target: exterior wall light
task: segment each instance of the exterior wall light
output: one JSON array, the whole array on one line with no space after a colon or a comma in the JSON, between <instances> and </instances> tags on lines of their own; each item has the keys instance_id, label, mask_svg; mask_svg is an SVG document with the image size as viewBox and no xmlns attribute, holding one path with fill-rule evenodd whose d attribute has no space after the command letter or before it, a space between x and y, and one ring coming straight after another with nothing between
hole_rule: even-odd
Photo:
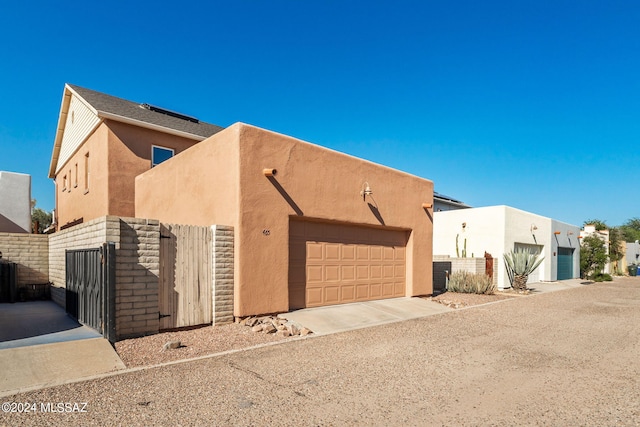
<instances>
[{"instance_id":1,"label":"exterior wall light","mask_svg":"<svg viewBox=\"0 0 640 427\"><path fill-rule=\"evenodd\" d=\"M263 170L263 174L267 177L271 177L276 175L277 174L277 170L274 168L266 168L264 169Z\"/></svg>"},{"instance_id":2,"label":"exterior wall light","mask_svg":"<svg viewBox=\"0 0 640 427\"><path fill-rule=\"evenodd\" d=\"M530 229L532 234L534 234L532 233L538 229L536 225L535 224L531 224L531 225Z\"/></svg>"},{"instance_id":3,"label":"exterior wall light","mask_svg":"<svg viewBox=\"0 0 640 427\"><path fill-rule=\"evenodd\" d=\"M555 235L559 235L562 233L559 231L555 231L554 233Z\"/></svg>"},{"instance_id":4,"label":"exterior wall light","mask_svg":"<svg viewBox=\"0 0 640 427\"><path fill-rule=\"evenodd\" d=\"M368 182L366 182L363 184L363 188L360 193L360 194L363 198L363 200L366 200L366 196L371 196L373 193Z\"/></svg>"},{"instance_id":5,"label":"exterior wall light","mask_svg":"<svg viewBox=\"0 0 640 427\"><path fill-rule=\"evenodd\" d=\"M433 205L430 203L423 203L421 208L428 209L432 208Z\"/></svg>"}]
</instances>

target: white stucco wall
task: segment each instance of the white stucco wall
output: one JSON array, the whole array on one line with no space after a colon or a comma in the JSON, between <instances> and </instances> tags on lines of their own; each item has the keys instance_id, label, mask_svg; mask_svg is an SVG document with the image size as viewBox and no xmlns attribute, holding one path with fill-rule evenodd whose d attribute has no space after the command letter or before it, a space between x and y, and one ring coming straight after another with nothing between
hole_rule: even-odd
<instances>
[{"instance_id":1,"label":"white stucco wall","mask_svg":"<svg viewBox=\"0 0 640 427\"><path fill-rule=\"evenodd\" d=\"M31 233L31 175L10 172L0 171L0 232L23 233Z\"/></svg>"},{"instance_id":2,"label":"white stucco wall","mask_svg":"<svg viewBox=\"0 0 640 427\"><path fill-rule=\"evenodd\" d=\"M538 215L506 206L492 206L452 211L434 212L434 224L433 255L441 255L456 256L455 241L458 233L460 254L461 256L465 237L467 241L467 256L483 257L485 250L498 260L498 288L506 288L510 286L503 259L503 254L514 249L516 245L539 249L544 259L542 263L530 278L530 282L541 281L553 281L557 279L557 246L578 248L579 227L566 224ZM573 258L573 267L574 277L579 277L579 248ZM558 235L553 233L560 230Z\"/></svg>"},{"instance_id":3,"label":"white stucco wall","mask_svg":"<svg viewBox=\"0 0 640 427\"><path fill-rule=\"evenodd\" d=\"M626 242L626 255L627 265L637 264L640 263L640 243L637 241L633 242Z\"/></svg>"}]
</instances>

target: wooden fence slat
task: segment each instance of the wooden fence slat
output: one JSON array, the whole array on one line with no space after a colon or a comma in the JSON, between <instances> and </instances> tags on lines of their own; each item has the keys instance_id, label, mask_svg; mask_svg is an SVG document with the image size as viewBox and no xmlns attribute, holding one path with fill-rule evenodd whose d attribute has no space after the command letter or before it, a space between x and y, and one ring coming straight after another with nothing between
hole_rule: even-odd
<instances>
[{"instance_id":1,"label":"wooden fence slat","mask_svg":"<svg viewBox=\"0 0 640 427\"><path fill-rule=\"evenodd\" d=\"M160 314L169 316L161 318L161 329L166 329L212 323L213 318L212 313L212 279L211 256L212 233L210 227L200 227L183 225L163 224L161 228L162 232L160 262L160 287L159 296Z\"/></svg>"}]
</instances>

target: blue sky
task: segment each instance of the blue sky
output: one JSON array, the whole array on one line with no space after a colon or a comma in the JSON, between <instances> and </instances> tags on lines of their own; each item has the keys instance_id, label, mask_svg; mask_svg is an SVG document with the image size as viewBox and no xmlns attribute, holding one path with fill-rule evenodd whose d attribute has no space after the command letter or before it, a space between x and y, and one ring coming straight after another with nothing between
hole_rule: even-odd
<instances>
[{"instance_id":1,"label":"blue sky","mask_svg":"<svg viewBox=\"0 0 640 427\"><path fill-rule=\"evenodd\" d=\"M0 6L0 169L32 174L32 196L44 210L54 208L53 184L47 176L64 83L68 82L138 102L148 102L224 126L240 121L292 136L433 180L436 190L475 206L504 204L577 225L595 217L615 226L640 215L640 48L640 3L636 1L371 1L289 1L167 2L146 0L131 2L44 1L14 2Z\"/></svg>"}]
</instances>

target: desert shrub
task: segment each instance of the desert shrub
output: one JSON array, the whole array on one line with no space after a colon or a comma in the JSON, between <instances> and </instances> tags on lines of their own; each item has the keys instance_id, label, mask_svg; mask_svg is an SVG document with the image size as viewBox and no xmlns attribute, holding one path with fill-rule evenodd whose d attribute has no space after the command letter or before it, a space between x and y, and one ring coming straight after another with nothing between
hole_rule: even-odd
<instances>
[{"instance_id":1,"label":"desert shrub","mask_svg":"<svg viewBox=\"0 0 640 427\"><path fill-rule=\"evenodd\" d=\"M447 290L453 292L484 294L494 294L496 290L496 286L491 279L487 275L479 273L472 273L465 271L458 271L450 274Z\"/></svg>"},{"instance_id":2,"label":"desert shrub","mask_svg":"<svg viewBox=\"0 0 640 427\"><path fill-rule=\"evenodd\" d=\"M593 276L593 280L596 282L611 281L613 280L611 275L606 273L595 273Z\"/></svg>"},{"instance_id":3,"label":"desert shrub","mask_svg":"<svg viewBox=\"0 0 640 427\"><path fill-rule=\"evenodd\" d=\"M510 252L504 254L505 265L512 288L518 291L523 291L527 289L526 282L527 284L528 277L540 264L544 258L537 253L533 253L528 250L522 249Z\"/></svg>"}]
</instances>

